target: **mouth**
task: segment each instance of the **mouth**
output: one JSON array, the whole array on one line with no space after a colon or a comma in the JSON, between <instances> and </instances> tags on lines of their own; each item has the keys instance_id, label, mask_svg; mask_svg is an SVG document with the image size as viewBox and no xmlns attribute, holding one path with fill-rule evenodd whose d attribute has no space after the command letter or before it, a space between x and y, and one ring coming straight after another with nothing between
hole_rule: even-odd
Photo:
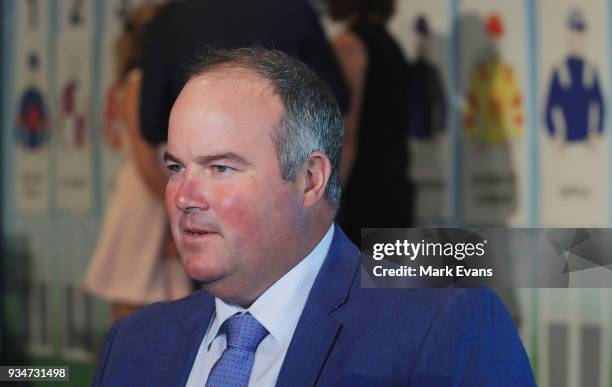
<instances>
[{"instance_id":1,"label":"mouth","mask_svg":"<svg viewBox=\"0 0 612 387\"><path fill-rule=\"evenodd\" d=\"M197 236L210 234L209 232L201 231L192 231L186 230L185 233L186 235L191 236Z\"/></svg>"},{"instance_id":2,"label":"mouth","mask_svg":"<svg viewBox=\"0 0 612 387\"><path fill-rule=\"evenodd\" d=\"M197 242L209 239L211 237L219 234L219 227L211 221L199 219L191 216L180 217L178 224L179 238L186 242Z\"/></svg>"},{"instance_id":3,"label":"mouth","mask_svg":"<svg viewBox=\"0 0 612 387\"><path fill-rule=\"evenodd\" d=\"M183 231L183 235L188 238L201 238L209 236L215 234L214 232L206 230L195 229L191 228L185 228Z\"/></svg>"}]
</instances>

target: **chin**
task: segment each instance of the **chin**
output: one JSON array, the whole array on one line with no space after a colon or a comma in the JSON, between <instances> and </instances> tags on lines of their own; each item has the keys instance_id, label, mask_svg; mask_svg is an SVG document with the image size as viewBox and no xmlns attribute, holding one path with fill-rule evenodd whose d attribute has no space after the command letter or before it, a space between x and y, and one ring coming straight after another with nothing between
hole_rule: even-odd
<instances>
[{"instance_id":1,"label":"chin","mask_svg":"<svg viewBox=\"0 0 612 387\"><path fill-rule=\"evenodd\" d=\"M203 283L201 285L204 290L215 297L220 299L227 303L230 303L240 305L245 308L250 307L256 298L249 298L240 287L232 286L223 281L213 281L215 282Z\"/></svg>"},{"instance_id":2,"label":"chin","mask_svg":"<svg viewBox=\"0 0 612 387\"><path fill-rule=\"evenodd\" d=\"M183 263L186 274L192 279L205 285L208 283L214 282L224 277L227 271L221 267L207 264L206 260L201 257L195 256L189 256L183 259Z\"/></svg>"}]
</instances>

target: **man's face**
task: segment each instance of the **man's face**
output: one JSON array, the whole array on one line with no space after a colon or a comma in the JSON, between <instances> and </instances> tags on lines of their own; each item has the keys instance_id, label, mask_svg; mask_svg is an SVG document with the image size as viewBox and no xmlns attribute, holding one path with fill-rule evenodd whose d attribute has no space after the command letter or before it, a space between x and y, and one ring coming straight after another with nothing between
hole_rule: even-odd
<instances>
[{"instance_id":1,"label":"man's face","mask_svg":"<svg viewBox=\"0 0 612 387\"><path fill-rule=\"evenodd\" d=\"M257 288L276 279L286 271L284 263L299 237L296 233L303 218L303 206L298 182L283 181L273 138L284 108L281 101L268 82L248 70L226 69L196 77L189 81L177 99L170 116L166 163L171 173L166 192L166 206L173 234L187 274L192 278L202 282L210 292L225 300L240 302L245 294L258 296L264 289Z\"/></svg>"}]
</instances>

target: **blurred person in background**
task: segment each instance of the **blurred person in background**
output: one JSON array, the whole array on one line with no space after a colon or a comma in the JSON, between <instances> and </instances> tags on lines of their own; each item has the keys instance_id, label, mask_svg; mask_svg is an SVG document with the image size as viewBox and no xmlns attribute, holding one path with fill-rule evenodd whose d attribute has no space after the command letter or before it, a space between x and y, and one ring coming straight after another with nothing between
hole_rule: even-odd
<instances>
[{"instance_id":1,"label":"blurred person in background","mask_svg":"<svg viewBox=\"0 0 612 387\"><path fill-rule=\"evenodd\" d=\"M226 49L257 46L279 50L303 61L330 86L340 105L341 110L345 110L348 100L348 92L342 72L320 23L319 17L309 0L262 0L254 1L232 0L188 0L172 2L160 12L146 30L143 55L143 84L141 96L141 132L151 145L166 142L170 110L186 80L187 70L193 62L212 49Z\"/></svg>"},{"instance_id":2,"label":"blurred person in background","mask_svg":"<svg viewBox=\"0 0 612 387\"><path fill-rule=\"evenodd\" d=\"M162 162L158 151L147 144L140 134L138 113L141 84L141 58L144 27L159 10L159 6L148 4L134 10L115 46L117 81L114 96L109 102L116 113L112 126L122 126L123 139L120 143L127 144L124 159L119 171L115 189L108 203L96 249L84 281L84 288L91 293L112 303L112 322L148 304L163 300L177 299L191 293L190 282L183 269L171 237L163 204L165 185Z\"/></svg>"},{"instance_id":3,"label":"blurred person in background","mask_svg":"<svg viewBox=\"0 0 612 387\"><path fill-rule=\"evenodd\" d=\"M417 40L416 57L410 65L411 79L409 94L410 118L408 131L411 137L420 142L435 142L446 128L447 102L441 75L438 68L429 58L432 44L433 34L427 17L419 14L414 23L414 31Z\"/></svg>"},{"instance_id":4,"label":"blurred person in background","mask_svg":"<svg viewBox=\"0 0 612 387\"><path fill-rule=\"evenodd\" d=\"M342 176L345 188L339 218L340 224L354 243L359 244L361 227L411 227L413 214L413 189L407 178L408 158L407 138L409 95L409 66L399 46L387 31L386 25L394 10L395 0L326 0L332 20L344 22L346 29L335 38L334 46L349 86L352 97L345 118L345 148L342 155Z\"/></svg>"}]
</instances>

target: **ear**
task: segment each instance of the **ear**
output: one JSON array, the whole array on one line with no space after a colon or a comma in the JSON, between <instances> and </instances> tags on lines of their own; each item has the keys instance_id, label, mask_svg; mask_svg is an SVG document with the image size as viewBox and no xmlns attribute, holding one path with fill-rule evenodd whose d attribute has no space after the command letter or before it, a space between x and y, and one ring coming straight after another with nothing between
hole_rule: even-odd
<instances>
[{"instance_id":1,"label":"ear","mask_svg":"<svg viewBox=\"0 0 612 387\"><path fill-rule=\"evenodd\" d=\"M301 178L303 182L303 205L307 208L312 206L322 199L324 197L325 189L328 183L332 171L330 160L323 153L316 151L311 153L305 164L305 168L303 169Z\"/></svg>"}]
</instances>

